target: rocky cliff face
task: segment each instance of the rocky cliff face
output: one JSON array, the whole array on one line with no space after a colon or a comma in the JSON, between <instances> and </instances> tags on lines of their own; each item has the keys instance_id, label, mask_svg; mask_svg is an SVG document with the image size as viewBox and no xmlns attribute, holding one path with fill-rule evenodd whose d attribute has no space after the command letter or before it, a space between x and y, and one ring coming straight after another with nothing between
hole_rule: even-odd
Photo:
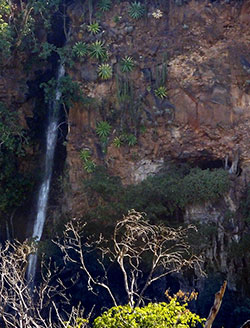
<instances>
[{"instance_id":1,"label":"rocky cliff face","mask_svg":"<svg viewBox=\"0 0 250 328\"><path fill-rule=\"evenodd\" d=\"M72 216L83 216L89 206L83 190L83 180L90 174L84 169L80 154L80 150L88 150L94 164L106 166L110 173L121 177L123 184L138 183L170 162L179 163L188 163L205 168L224 167L227 158L229 169L233 163L238 165L232 178L230 193L218 202L187 207L184 217L186 222L194 220L199 224L215 227L206 250L206 256L221 273L229 278L230 289L236 289L236 276L246 268L244 255L236 260L229 258L228 246L242 238L246 225L237 214L242 196L250 179L250 54L250 0L228 1L169 0L167 1L147 1L147 15L141 19L135 20L128 13L129 1L113 2L113 6L100 17L96 17L96 2L93 8L83 1L70 1L67 12L70 21L66 44L71 49L78 41L92 44L97 41L102 42L108 53L107 63L112 67L112 77L103 81L98 75L99 60L89 57L76 60L73 66L67 66L67 72L80 86L85 98L83 102L76 102L69 108L68 119L68 131L66 143L66 160L68 177L67 186L64 191L63 211ZM48 68L42 63L36 64L28 71L24 69L24 62L30 62L25 54L16 63L1 72L0 81L0 100L13 107L18 107L21 126L31 129L36 120L34 116L35 98L31 95L34 84L39 90L40 77ZM38 147L36 143L30 150L30 157L19 164L24 171L36 166L34 159ZM109 122L110 132L105 142L98 135L96 128L98 122ZM126 55L134 60L134 69L130 72L122 72L121 61ZM97 20L100 22L100 31L96 34L88 32L87 25ZM123 135L135 137L130 144ZM157 94L158 87L163 87L164 95ZM158 9L161 14L158 19L154 14ZM116 138L120 138L121 144L115 143ZM230 216L226 215L226 210L230 210Z\"/></svg>"},{"instance_id":2,"label":"rocky cliff face","mask_svg":"<svg viewBox=\"0 0 250 328\"><path fill-rule=\"evenodd\" d=\"M194 220L202 225L215 225L216 231L209 242L210 246L206 251L206 256L222 275L226 275L231 289L236 290L236 276L244 270L244 260L239 258L238 261L229 258L228 249L232 242L241 239L245 226L237 216L240 200L250 180L250 154L249 150L250 120L250 1L188 1L182 2L171 0L158 7L152 3L148 6L148 13L146 19L134 20L128 15L128 2L123 2L115 5L101 17L101 32L95 36L88 33L82 24L88 20L88 9L78 2L69 7L68 11L71 21L71 34L68 44L72 45L83 40L90 43L101 39L110 54L108 62L112 67L113 77L104 82L97 76L98 62L93 59L79 61L74 68L68 70L69 74L79 82L84 93L93 103L74 104L70 109L68 119L69 129L67 139L67 162L71 191L67 193L68 209L76 215L83 215L89 205L84 196L82 181L89 174L85 172L78 152L84 149L89 149L93 162L107 166L111 174L120 176L124 184L136 183L144 179L150 174L158 172L161 167L169 162L187 162L206 168L224 166L227 158L229 167L239 159L238 176L233 177L231 192L218 204L203 204L187 208L185 218L186 222ZM112 127L105 150L96 132L96 124L100 121L108 121ZM125 130L136 135L137 143L131 147L127 145L115 146L113 140ZM125 55L133 58L136 66L131 73L122 74L120 62ZM131 108L125 98L120 100L122 81L127 81L133 91L127 95L132 103ZM157 97L156 92L160 79L167 92L167 97ZM159 8L162 12L162 17L156 19L152 14ZM232 214L229 220L225 215L228 209Z\"/></svg>"},{"instance_id":3,"label":"rocky cliff face","mask_svg":"<svg viewBox=\"0 0 250 328\"><path fill-rule=\"evenodd\" d=\"M249 46L250 36L250 1L218 1L214 2L186 1L182 3L171 0L166 2L163 6L149 5L147 19L133 20L128 14L128 3L124 2L114 5L111 10L104 14L101 20L101 34L94 37L80 27L84 23L82 16L86 9L80 4L72 5L68 11L71 19L72 33L69 44L82 40L92 42L101 37L110 53L109 61L113 70L113 78L103 82L96 74L98 63L94 60L79 62L76 67L68 72L81 84L84 94L96 100L95 105L76 104L69 110L69 128L67 148L67 159L70 181L73 191L71 202L79 214L83 209L77 197L80 181L85 176L79 156L79 151L84 148L90 149L94 160L98 163L106 164L112 173L121 176L124 183L134 183L144 178L151 172L155 172L162 163L170 161L186 161L196 163L213 161L222 161L229 155L229 161L234 162L235 153L240 153L240 164L245 181L249 181L248 169L249 165L249 150L250 84L249 80L250 68ZM133 57L136 63L135 69L125 77L131 83L133 91L133 108L126 108L127 104L123 108L116 95L120 87L116 80L124 78L119 65L120 60L125 55ZM102 120L112 121L112 131L105 155L100 152L101 145L96 133L96 122ZM118 131L126 126L125 121L137 138L137 144L132 147L124 146L117 148L111 143ZM162 99L155 95L160 73L164 75L165 66L167 75L164 82L167 92L167 97ZM152 14L157 9L162 10L162 18L155 19Z\"/></svg>"}]
</instances>

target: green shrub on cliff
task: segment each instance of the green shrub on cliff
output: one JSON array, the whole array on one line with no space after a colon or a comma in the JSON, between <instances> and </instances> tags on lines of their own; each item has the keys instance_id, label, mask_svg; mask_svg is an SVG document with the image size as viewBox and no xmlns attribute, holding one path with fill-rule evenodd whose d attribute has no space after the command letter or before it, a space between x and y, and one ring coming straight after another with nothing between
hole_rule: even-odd
<instances>
[{"instance_id":1,"label":"green shrub on cliff","mask_svg":"<svg viewBox=\"0 0 250 328\"><path fill-rule=\"evenodd\" d=\"M224 193L228 191L230 184L228 172L222 169L210 170L209 169L203 170L197 168L191 170L189 174L184 177L182 183L181 182L183 201L183 207L187 204L203 202L208 201L213 201L221 197Z\"/></svg>"},{"instance_id":2,"label":"green shrub on cliff","mask_svg":"<svg viewBox=\"0 0 250 328\"><path fill-rule=\"evenodd\" d=\"M7 19L11 12L11 7L8 1L6 0L1 0L0 3L0 53L2 53L2 56L7 57L10 55L11 51L11 46L14 40L13 38L13 34L11 28L11 27Z\"/></svg>"},{"instance_id":3,"label":"green shrub on cliff","mask_svg":"<svg viewBox=\"0 0 250 328\"><path fill-rule=\"evenodd\" d=\"M69 106L73 103L71 102L83 101L83 99L82 92L78 83L78 82L72 80L71 76L65 75L67 76L63 76L58 82L55 78L53 78L47 82L41 83L40 86L44 91L45 97L45 102L48 103L54 100L56 96L56 92L57 88L62 94L60 99L60 103L67 105L65 106Z\"/></svg>"},{"instance_id":4,"label":"green shrub on cliff","mask_svg":"<svg viewBox=\"0 0 250 328\"><path fill-rule=\"evenodd\" d=\"M12 109L8 108L2 103L0 101L0 212L7 212L20 205L30 190L33 184L27 174L26 175L20 172L18 168L18 160L20 157L25 155L25 146L27 146L28 140L24 131L18 121L18 117L17 112Z\"/></svg>"},{"instance_id":5,"label":"green shrub on cliff","mask_svg":"<svg viewBox=\"0 0 250 328\"><path fill-rule=\"evenodd\" d=\"M91 178L85 182L88 192L88 196L92 198L93 202L98 194L104 201L93 210L89 215L100 219L111 220L122 215L132 208L137 210L146 212L150 220L159 221L173 221L179 217L187 205L191 204L217 200L226 192L228 191L230 183L228 173L224 169L206 170L202 170L198 168L192 169L185 169L173 167L164 172L149 177L145 180L135 185L122 186L119 179L115 179L108 174L105 170L101 170L101 177L98 169ZM117 190L114 194L107 192L107 195L105 190L111 190ZM98 188L100 178L102 181L102 188ZM94 178L97 173L98 178Z\"/></svg>"},{"instance_id":6,"label":"green shrub on cliff","mask_svg":"<svg viewBox=\"0 0 250 328\"><path fill-rule=\"evenodd\" d=\"M59 4L61 0L46 0L48 1L40 0L33 0L21 1L19 5L14 1L4 0L0 0L0 55L2 58L1 64L8 64L11 56L15 53L17 57L22 51L37 53L39 50L39 42L36 36L36 24L38 24L40 30L45 30L49 31L51 28L51 19L53 15L58 9Z\"/></svg>"}]
</instances>

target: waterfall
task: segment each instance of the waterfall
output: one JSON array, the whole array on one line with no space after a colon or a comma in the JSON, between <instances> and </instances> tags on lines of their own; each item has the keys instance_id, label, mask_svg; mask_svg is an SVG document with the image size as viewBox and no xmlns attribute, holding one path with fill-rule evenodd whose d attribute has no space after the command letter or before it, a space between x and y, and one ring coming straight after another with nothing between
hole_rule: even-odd
<instances>
[{"instance_id":1,"label":"waterfall","mask_svg":"<svg viewBox=\"0 0 250 328\"><path fill-rule=\"evenodd\" d=\"M47 205L51 179L53 166L54 155L57 139L58 130L57 128L59 116L59 101L61 97L61 92L57 84L55 99L49 104L48 125L46 135L46 147L45 164L42 182L39 191L38 195L36 217L34 223L32 236L36 241L40 241L43 231L46 215ZM27 271L27 278L30 280L34 279L36 271L37 258L37 254L31 254L29 257L29 261ZM63 65L61 64L59 68L58 72L57 83L65 74L65 70Z\"/></svg>"}]
</instances>

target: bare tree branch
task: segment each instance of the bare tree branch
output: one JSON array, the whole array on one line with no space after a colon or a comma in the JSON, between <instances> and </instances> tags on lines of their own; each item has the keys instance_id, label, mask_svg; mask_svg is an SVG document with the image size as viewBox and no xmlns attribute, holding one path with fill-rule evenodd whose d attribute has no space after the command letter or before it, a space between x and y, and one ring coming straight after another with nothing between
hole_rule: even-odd
<instances>
[{"instance_id":1,"label":"bare tree branch","mask_svg":"<svg viewBox=\"0 0 250 328\"><path fill-rule=\"evenodd\" d=\"M106 289L115 305L119 302L108 280L108 271L110 263L117 263L122 273L124 286L127 296L127 300L130 306L138 306L143 302L147 288L154 282L167 275L174 272L179 272L185 267L198 267L202 273L200 266L201 259L194 255L190 255L190 246L186 240L189 229L195 229L194 225L176 229L159 225L151 225L145 218L145 214L132 210L115 224L111 245L100 235L98 240L92 242L89 240L83 243L83 227L80 221L75 219L67 223L64 237L62 241L58 239L55 243L59 246L64 255L65 264L67 261L79 264L81 269L88 276L88 287L92 292L94 285L100 286ZM100 258L97 261L103 274L100 276L96 277L87 266L85 259L86 255L93 250L99 251ZM142 266L145 259L150 270L144 270Z\"/></svg>"},{"instance_id":2,"label":"bare tree branch","mask_svg":"<svg viewBox=\"0 0 250 328\"><path fill-rule=\"evenodd\" d=\"M16 241L11 244L8 240L5 245L0 245L0 325L4 324L4 328L64 328L75 325L79 317L82 317L83 311L80 305L77 308L69 306L69 313L58 307L58 304L70 304L70 300L66 292L72 285L67 287L57 276L60 273L57 267L53 264L51 260L47 264L42 258L41 269L41 281L39 285L35 287L33 291L30 288L30 283L25 276L29 255L35 251L35 245L27 242L21 243ZM87 327L87 320L86 325L81 327ZM72 284L76 283L72 280Z\"/></svg>"}]
</instances>

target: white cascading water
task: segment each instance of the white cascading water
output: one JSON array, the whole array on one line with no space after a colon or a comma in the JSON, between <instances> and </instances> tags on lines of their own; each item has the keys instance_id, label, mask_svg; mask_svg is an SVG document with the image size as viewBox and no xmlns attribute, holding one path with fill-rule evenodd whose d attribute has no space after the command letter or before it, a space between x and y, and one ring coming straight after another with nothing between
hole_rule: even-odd
<instances>
[{"instance_id":1,"label":"white cascading water","mask_svg":"<svg viewBox=\"0 0 250 328\"><path fill-rule=\"evenodd\" d=\"M59 101L61 97L61 92L57 86L55 99L50 103L49 108L48 126L47 130L46 139L46 148L45 165L42 183L39 189L38 197L37 206L36 218L34 223L32 236L36 241L40 241L43 231L46 215L47 205L51 179L53 166L54 155L56 144L58 132L57 128L59 116ZM27 271L27 277L30 281L35 278L37 259L37 254L31 254L29 257L29 261ZM59 81L65 74L65 70L63 65L59 66L57 81Z\"/></svg>"}]
</instances>

